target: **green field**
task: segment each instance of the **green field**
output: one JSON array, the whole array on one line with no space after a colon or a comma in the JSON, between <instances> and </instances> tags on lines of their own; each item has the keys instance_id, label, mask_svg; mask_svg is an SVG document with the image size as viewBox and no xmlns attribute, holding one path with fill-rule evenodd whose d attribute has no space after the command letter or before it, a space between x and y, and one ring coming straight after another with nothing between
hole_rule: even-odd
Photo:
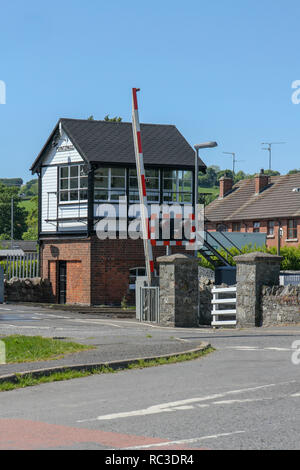
<instances>
[{"instance_id":1,"label":"green field","mask_svg":"<svg viewBox=\"0 0 300 470\"><path fill-rule=\"evenodd\" d=\"M30 199L26 200L22 200L20 203L20 207L23 207L28 213L36 207L36 203Z\"/></svg>"}]
</instances>

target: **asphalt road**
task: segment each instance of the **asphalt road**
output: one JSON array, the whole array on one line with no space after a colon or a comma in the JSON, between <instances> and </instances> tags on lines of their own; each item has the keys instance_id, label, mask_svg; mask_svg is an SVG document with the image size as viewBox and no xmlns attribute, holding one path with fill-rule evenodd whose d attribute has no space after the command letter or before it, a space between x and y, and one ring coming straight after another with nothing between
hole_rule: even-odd
<instances>
[{"instance_id":1,"label":"asphalt road","mask_svg":"<svg viewBox=\"0 0 300 470\"><path fill-rule=\"evenodd\" d=\"M157 450L188 449L300 449L300 406L300 365L292 364L293 342L300 339L300 326L246 330L166 329L144 325L128 320L106 320L79 315L33 309L9 306L12 310L0 311L0 334L40 334L51 337L56 336L69 337L85 342L90 341L107 348L130 351L136 343L140 349L149 342L159 351L159 344L169 343L187 346L207 340L217 349L214 353L194 361L140 370L127 371L90 377L1 393L0 400L0 449L153 449Z\"/></svg>"}]
</instances>

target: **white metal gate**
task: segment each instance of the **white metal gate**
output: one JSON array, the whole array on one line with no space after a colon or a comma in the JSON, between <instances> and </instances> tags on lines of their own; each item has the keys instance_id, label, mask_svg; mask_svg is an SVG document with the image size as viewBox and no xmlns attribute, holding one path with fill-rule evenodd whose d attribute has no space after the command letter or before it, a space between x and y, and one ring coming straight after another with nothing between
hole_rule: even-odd
<instances>
[{"instance_id":1,"label":"white metal gate","mask_svg":"<svg viewBox=\"0 0 300 470\"><path fill-rule=\"evenodd\" d=\"M142 286L138 288L139 292L137 294L137 318L142 322L148 322L159 323L160 319L159 310L159 287L154 287Z\"/></svg>"},{"instance_id":2,"label":"white metal gate","mask_svg":"<svg viewBox=\"0 0 300 470\"><path fill-rule=\"evenodd\" d=\"M212 291L213 296L212 305L213 309L211 313L212 315L212 319L211 326L229 326L236 325L236 285L231 287L214 287Z\"/></svg>"}]
</instances>

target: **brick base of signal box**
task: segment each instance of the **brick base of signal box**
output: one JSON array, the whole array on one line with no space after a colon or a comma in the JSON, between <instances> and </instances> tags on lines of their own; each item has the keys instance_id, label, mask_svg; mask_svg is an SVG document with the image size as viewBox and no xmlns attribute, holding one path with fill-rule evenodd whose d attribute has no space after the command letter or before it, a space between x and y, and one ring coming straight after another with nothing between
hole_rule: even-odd
<instances>
[{"instance_id":1,"label":"brick base of signal box","mask_svg":"<svg viewBox=\"0 0 300 470\"><path fill-rule=\"evenodd\" d=\"M144 267L145 263L143 244L142 240L99 240L96 236L88 239L63 239L43 240L40 247L41 269L41 276L50 280L53 292L53 299L58 303L60 299L60 292L59 267L61 262L66 262L66 296L65 300L67 304L94 305L120 305L124 296L129 304L134 304L135 300L134 291L129 291L129 270L133 268ZM155 264L155 268L158 272L157 258L166 254L166 247L153 247L153 253ZM191 253L183 247L172 247L172 253Z\"/></svg>"}]
</instances>

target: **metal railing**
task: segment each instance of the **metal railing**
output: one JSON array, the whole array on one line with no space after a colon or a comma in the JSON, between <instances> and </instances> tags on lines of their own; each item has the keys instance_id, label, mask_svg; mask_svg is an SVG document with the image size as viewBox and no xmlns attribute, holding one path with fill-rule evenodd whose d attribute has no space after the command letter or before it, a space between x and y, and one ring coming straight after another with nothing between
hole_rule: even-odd
<instances>
[{"instance_id":1,"label":"metal railing","mask_svg":"<svg viewBox=\"0 0 300 470\"><path fill-rule=\"evenodd\" d=\"M8 280L14 277L22 279L27 278L32 278L39 277L39 257L38 253L29 253L22 255L11 255L7 256L6 260L3 265L5 277Z\"/></svg>"}]
</instances>

